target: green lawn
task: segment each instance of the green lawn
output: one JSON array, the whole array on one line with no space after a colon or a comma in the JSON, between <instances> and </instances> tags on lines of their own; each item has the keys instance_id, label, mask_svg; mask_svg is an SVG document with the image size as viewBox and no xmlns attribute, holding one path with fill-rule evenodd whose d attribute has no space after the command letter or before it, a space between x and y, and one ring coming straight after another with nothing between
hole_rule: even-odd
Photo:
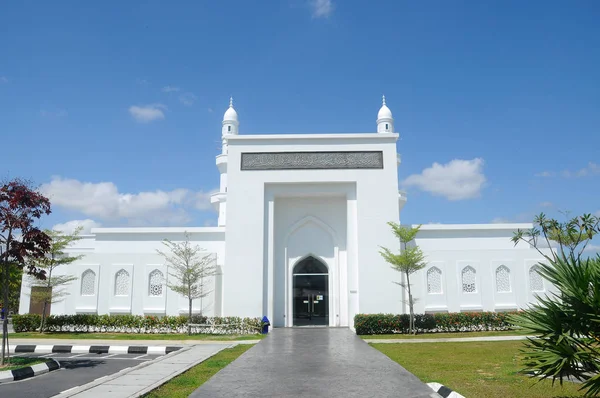
<instances>
[{"instance_id":1,"label":"green lawn","mask_svg":"<svg viewBox=\"0 0 600 398\"><path fill-rule=\"evenodd\" d=\"M519 373L519 351L524 345L519 341L502 341L496 342L424 343L420 344L384 344L370 343L373 347L379 350L404 367L425 382L437 382L447 386L468 398L503 398L507 397L518 398L583 397L582 393L578 392L579 384L567 382L561 387L557 382L554 387L548 379L537 384L538 379L533 379Z\"/></svg>"},{"instance_id":2,"label":"green lawn","mask_svg":"<svg viewBox=\"0 0 600 398\"><path fill-rule=\"evenodd\" d=\"M26 357L28 358L20 357L12 357L11 355L9 364L2 367L0 367L0 371L4 371L16 369L41 363L44 363L49 360L46 358L36 358Z\"/></svg>"},{"instance_id":3,"label":"green lawn","mask_svg":"<svg viewBox=\"0 0 600 398\"><path fill-rule=\"evenodd\" d=\"M209 379L220 370L236 359L252 346L248 345L238 345L232 348L222 350L214 356L174 378L165 384L144 396L146 398L187 398L192 392Z\"/></svg>"},{"instance_id":4,"label":"green lawn","mask_svg":"<svg viewBox=\"0 0 600 398\"><path fill-rule=\"evenodd\" d=\"M424 339L447 338L477 337L504 336L514 336L527 335L527 333L521 330L509 330L507 331L492 331L470 332L440 333L429 333L413 335L401 334L364 335L360 335L361 338L366 339Z\"/></svg>"},{"instance_id":5,"label":"green lawn","mask_svg":"<svg viewBox=\"0 0 600 398\"><path fill-rule=\"evenodd\" d=\"M221 335L199 334L190 335L182 334L138 334L134 333L130 334L126 333L85 333L51 332L41 334L37 332L25 332L21 333L11 333L8 338L55 339L81 339L122 340L203 340L226 341L253 340L260 340L267 335L256 334L250 335Z\"/></svg>"}]
</instances>

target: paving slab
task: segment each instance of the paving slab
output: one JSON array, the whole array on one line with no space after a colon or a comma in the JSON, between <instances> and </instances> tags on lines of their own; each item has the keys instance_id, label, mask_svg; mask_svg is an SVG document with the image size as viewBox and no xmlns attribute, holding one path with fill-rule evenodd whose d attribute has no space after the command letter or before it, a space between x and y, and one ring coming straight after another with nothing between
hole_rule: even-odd
<instances>
[{"instance_id":1,"label":"paving slab","mask_svg":"<svg viewBox=\"0 0 600 398\"><path fill-rule=\"evenodd\" d=\"M182 373L193 366L204 361L230 345L214 344L216 345L198 345L190 347L185 347L180 350L156 359L139 365L131 369L76 388L60 395L61 398L73 397L80 398L96 397L111 398L127 398L140 396L156 388L172 378Z\"/></svg>"},{"instance_id":2,"label":"paving slab","mask_svg":"<svg viewBox=\"0 0 600 398\"><path fill-rule=\"evenodd\" d=\"M370 346L348 329L342 328L287 328L274 330L269 337L243 354L231 364L219 372L192 394L190 398L213 397L389 397L422 398L440 397L432 389L398 364Z\"/></svg>"}]
</instances>

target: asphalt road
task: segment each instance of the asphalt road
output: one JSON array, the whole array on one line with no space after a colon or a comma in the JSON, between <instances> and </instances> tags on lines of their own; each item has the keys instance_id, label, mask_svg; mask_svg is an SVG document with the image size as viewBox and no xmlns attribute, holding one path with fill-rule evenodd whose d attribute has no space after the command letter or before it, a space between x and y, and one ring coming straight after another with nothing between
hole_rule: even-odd
<instances>
[{"instance_id":1,"label":"asphalt road","mask_svg":"<svg viewBox=\"0 0 600 398\"><path fill-rule=\"evenodd\" d=\"M0 384L0 397L15 398L25 397L30 398L47 398L52 397L62 392L137 365L143 362L152 360L160 356L154 355L126 354L67 354L49 354L45 355L35 354L18 354L24 357L43 357L56 359L61 365L61 369L28 379L4 384Z\"/></svg>"}]
</instances>

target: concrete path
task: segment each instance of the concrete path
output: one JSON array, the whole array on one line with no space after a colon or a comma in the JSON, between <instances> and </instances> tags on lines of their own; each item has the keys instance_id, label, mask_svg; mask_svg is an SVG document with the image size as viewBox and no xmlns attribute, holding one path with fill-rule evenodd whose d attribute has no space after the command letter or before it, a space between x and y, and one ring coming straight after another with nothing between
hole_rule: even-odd
<instances>
[{"instance_id":1,"label":"concrete path","mask_svg":"<svg viewBox=\"0 0 600 398\"><path fill-rule=\"evenodd\" d=\"M531 338L535 338L535 336L489 336L485 337L470 337L442 338L435 338L413 339L364 339L365 342L370 343L428 343L451 342L471 342L494 341L512 341L525 340L529 337Z\"/></svg>"},{"instance_id":2,"label":"concrete path","mask_svg":"<svg viewBox=\"0 0 600 398\"><path fill-rule=\"evenodd\" d=\"M172 378L182 373L188 369L202 362L230 345L218 344L220 345L199 345L187 347L149 362L146 362L125 371L106 377L62 393L57 397L94 398L100 397L107 398L121 398L138 397L156 388Z\"/></svg>"},{"instance_id":3,"label":"concrete path","mask_svg":"<svg viewBox=\"0 0 600 398\"><path fill-rule=\"evenodd\" d=\"M211 397L390 397L421 398L440 397L431 388L382 353L374 349L364 342L349 329L341 328L283 328L274 330L268 338L249 350L190 395L191 398Z\"/></svg>"}]
</instances>

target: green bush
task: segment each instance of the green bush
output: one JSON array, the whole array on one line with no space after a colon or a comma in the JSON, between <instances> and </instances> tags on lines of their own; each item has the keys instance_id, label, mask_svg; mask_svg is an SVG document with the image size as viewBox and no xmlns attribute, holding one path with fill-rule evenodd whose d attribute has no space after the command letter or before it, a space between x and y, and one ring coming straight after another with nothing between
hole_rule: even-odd
<instances>
[{"instance_id":1,"label":"green bush","mask_svg":"<svg viewBox=\"0 0 600 398\"><path fill-rule=\"evenodd\" d=\"M39 329L41 321L41 316L37 314L27 314L23 315L15 314L12 318L12 322L15 332L19 332L34 331Z\"/></svg>"},{"instance_id":2,"label":"green bush","mask_svg":"<svg viewBox=\"0 0 600 398\"><path fill-rule=\"evenodd\" d=\"M415 314L415 329L420 333L453 332L481 331L496 330L507 330L513 328L508 319L509 315L515 313L499 312L461 312L455 313ZM354 319L354 325L357 334L361 335L382 334L403 334L408 333L409 327L409 314L357 314Z\"/></svg>"},{"instance_id":3,"label":"green bush","mask_svg":"<svg viewBox=\"0 0 600 398\"><path fill-rule=\"evenodd\" d=\"M165 316L115 315L77 314L75 315L50 315L46 321L46 330L50 332L90 332L101 333L105 332L120 333L187 333L188 316ZM226 334L255 334L260 333L261 325L261 318L219 317L193 316L191 320L193 333ZM14 315L13 320L13 325L16 332L28 332L38 330L41 320L39 315L28 314L26 315Z\"/></svg>"}]
</instances>

